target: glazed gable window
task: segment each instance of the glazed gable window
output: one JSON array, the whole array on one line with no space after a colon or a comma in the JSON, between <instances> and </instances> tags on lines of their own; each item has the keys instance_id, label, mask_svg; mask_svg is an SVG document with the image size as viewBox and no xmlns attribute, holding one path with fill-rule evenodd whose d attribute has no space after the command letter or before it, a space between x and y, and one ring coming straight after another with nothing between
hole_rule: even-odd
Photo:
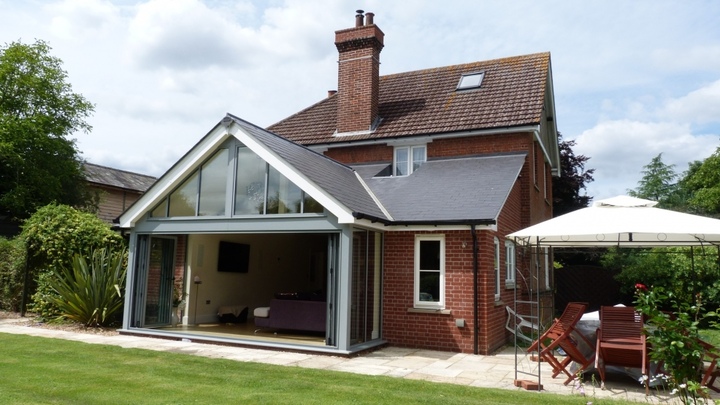
<instances>
[{"instance_id":1,"label":"glazed gable window","mask_svg":"<svg viewBox=\"0 0 720 405\"><path fill-rule=\"evenodd\" d=\"M414 304L415 308L443 309L445 304L445 239L444 235L416 235L415 241Z\"/></svg>"},{"instance_id":2,"label":"glazed gable window","mask_svg":"<svg viewBox=\"0 0 720 405\"><path fill-rule=\"evenodd\" d=\"M236 149L236 154L232 157L228 148L220 149L198 169L193 172L151 211L151 217L158 218L214 216L214 217L286 214L323 213L323 208L320 204L247 147L241 144ZM228 179L229 175L235 186L235 192L228 192ZM227 206L232 207L227 213Z\"/></svg>"},{"instance_id":3,"label":"glazed gable window","mask_svg":"<svg viewBox=\"0 0 720 405\"><path fill-rule=\"evenodd\" d=\"M193 173L157 207L152 211L151 216L156 217L216 216L225 216L226 183L228 160L228 149L219 149L212 157Z\"/></svg>"}]
</instances>

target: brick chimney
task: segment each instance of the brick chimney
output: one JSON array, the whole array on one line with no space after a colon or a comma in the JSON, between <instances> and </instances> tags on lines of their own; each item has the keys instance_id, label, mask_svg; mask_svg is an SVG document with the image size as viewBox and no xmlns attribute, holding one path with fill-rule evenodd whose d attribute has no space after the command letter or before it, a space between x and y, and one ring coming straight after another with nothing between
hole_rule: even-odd
<instances>
[{"instance_id":1,"label":"brick chimney","mask_svg":"<svg viewBox=\"0 0 720 405\"><path fill-rule=\"evenodd\" d=\"M373 130L379 121L378 115L379 93L379 55L383 47L384 34L373 22L374 13L363 14L363 10L357 10L355 27L335 32L335 44L339 52L338 83L338 90L337 133L343 133Z\"/></svg>"}]
</instances>

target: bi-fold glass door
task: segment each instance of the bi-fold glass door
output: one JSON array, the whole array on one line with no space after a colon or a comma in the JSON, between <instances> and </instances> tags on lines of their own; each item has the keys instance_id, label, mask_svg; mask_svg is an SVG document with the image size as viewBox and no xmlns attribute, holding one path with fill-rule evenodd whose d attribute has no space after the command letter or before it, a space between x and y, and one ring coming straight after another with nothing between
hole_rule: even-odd
<instances>
[{"instance_id":1,"label":"bi-fold glass door","mask_svg":"<svg viewBox=\"0 0 720 405\"><path fill-rule=\"evenodd\" d=\"M137 258L135 268L135 293L132 327L150 327L167 325L171 323L175 260L176 239L172 237L163 237L144 235L139 235L136 252Z\"/></svg>"}]
</instances>

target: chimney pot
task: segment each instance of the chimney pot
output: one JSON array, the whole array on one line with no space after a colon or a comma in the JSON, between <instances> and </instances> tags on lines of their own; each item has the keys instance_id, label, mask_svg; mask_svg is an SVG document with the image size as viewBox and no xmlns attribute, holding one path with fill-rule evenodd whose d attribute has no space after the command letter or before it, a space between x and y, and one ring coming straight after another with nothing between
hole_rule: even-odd
<instances>
[{"instance_id":1,"label":"chimney pot","mask_svg":"<svg viewBox=\"0 0 720 405\"><path fill-rule=\"evenodd\" d=\"M374 13L370 12L369 12L365 14L366 18L365 26L366 25L373 25L374 23L373 18L374 20Z\"/></svg>"},{"instance_id":2,"label":"chimney pot","mask_svg":"<svg viewBox=\"0 0 720 405\"><path fill-rule=\"evenodd\" d=\"M363 21L364 17L363 15L364 11L362 10L356 10L356 16L355 26L357 27L361 27L364 25Z\"/></svg>"}]
</instances>

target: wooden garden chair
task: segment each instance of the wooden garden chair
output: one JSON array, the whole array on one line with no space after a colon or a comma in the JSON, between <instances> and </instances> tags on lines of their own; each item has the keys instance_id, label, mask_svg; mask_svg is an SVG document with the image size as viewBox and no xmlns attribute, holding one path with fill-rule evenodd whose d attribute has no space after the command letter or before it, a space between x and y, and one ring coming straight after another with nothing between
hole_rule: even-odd
<instances>
[{"instance_id":1,"label":"wooden garden chair","mask_svg":"<svg viewBox=\"0 0 720 405\"><path fill-rule=\"evenodd\" d=\"M600 310L600 327L597 332L596 357L596 362L595 366L601 377L601 389L605 388L605 367L609 365L625 367L640 368L645 380L646 395L649 394L648 374L649 364L647 353L646 337L643 331L643 318L633 307L619 307L603 306Z\"/></svg>"},{"instance_id":2,"label":"wooden garden chair","mask_svg":"<svg viewBox=\"0 0 720 405\"><path fill-rule=\"evenodd\" d=\"M553 324L528 348L528 352L538 351L538 356L552 366L553 372L552 377L554 378L561 373L565 373L568 377L564 383L566 385L575 378L581 372L587 369L594 362L594 355L586 356L578 345L578 339L583 339L591 352L593 346L582 333L578 332L575 327L587 308L587 303L571 302L566 307L561 316L554 320ZM564 359L560 360L553 354L556 349L562 349L566 355ZM580 368L573 373L567 368L574 360Z\"/></svg>"},{"instance_id":3,"label":"wooden garden chair","mask_svg":"<svg viewBox=\"0 0 720 405\"><path fill-rule=\"evenodd\" d=\"M720 394L720 388L714 386L715 381L718 376L720 376L720 369L718 369L718 360L720 357L720 350L711 344L702 340L698 339L699 343L704 348L703 363L701 370L702 372L701 386L705 386Z\"/></svg>"}]
</instances>

